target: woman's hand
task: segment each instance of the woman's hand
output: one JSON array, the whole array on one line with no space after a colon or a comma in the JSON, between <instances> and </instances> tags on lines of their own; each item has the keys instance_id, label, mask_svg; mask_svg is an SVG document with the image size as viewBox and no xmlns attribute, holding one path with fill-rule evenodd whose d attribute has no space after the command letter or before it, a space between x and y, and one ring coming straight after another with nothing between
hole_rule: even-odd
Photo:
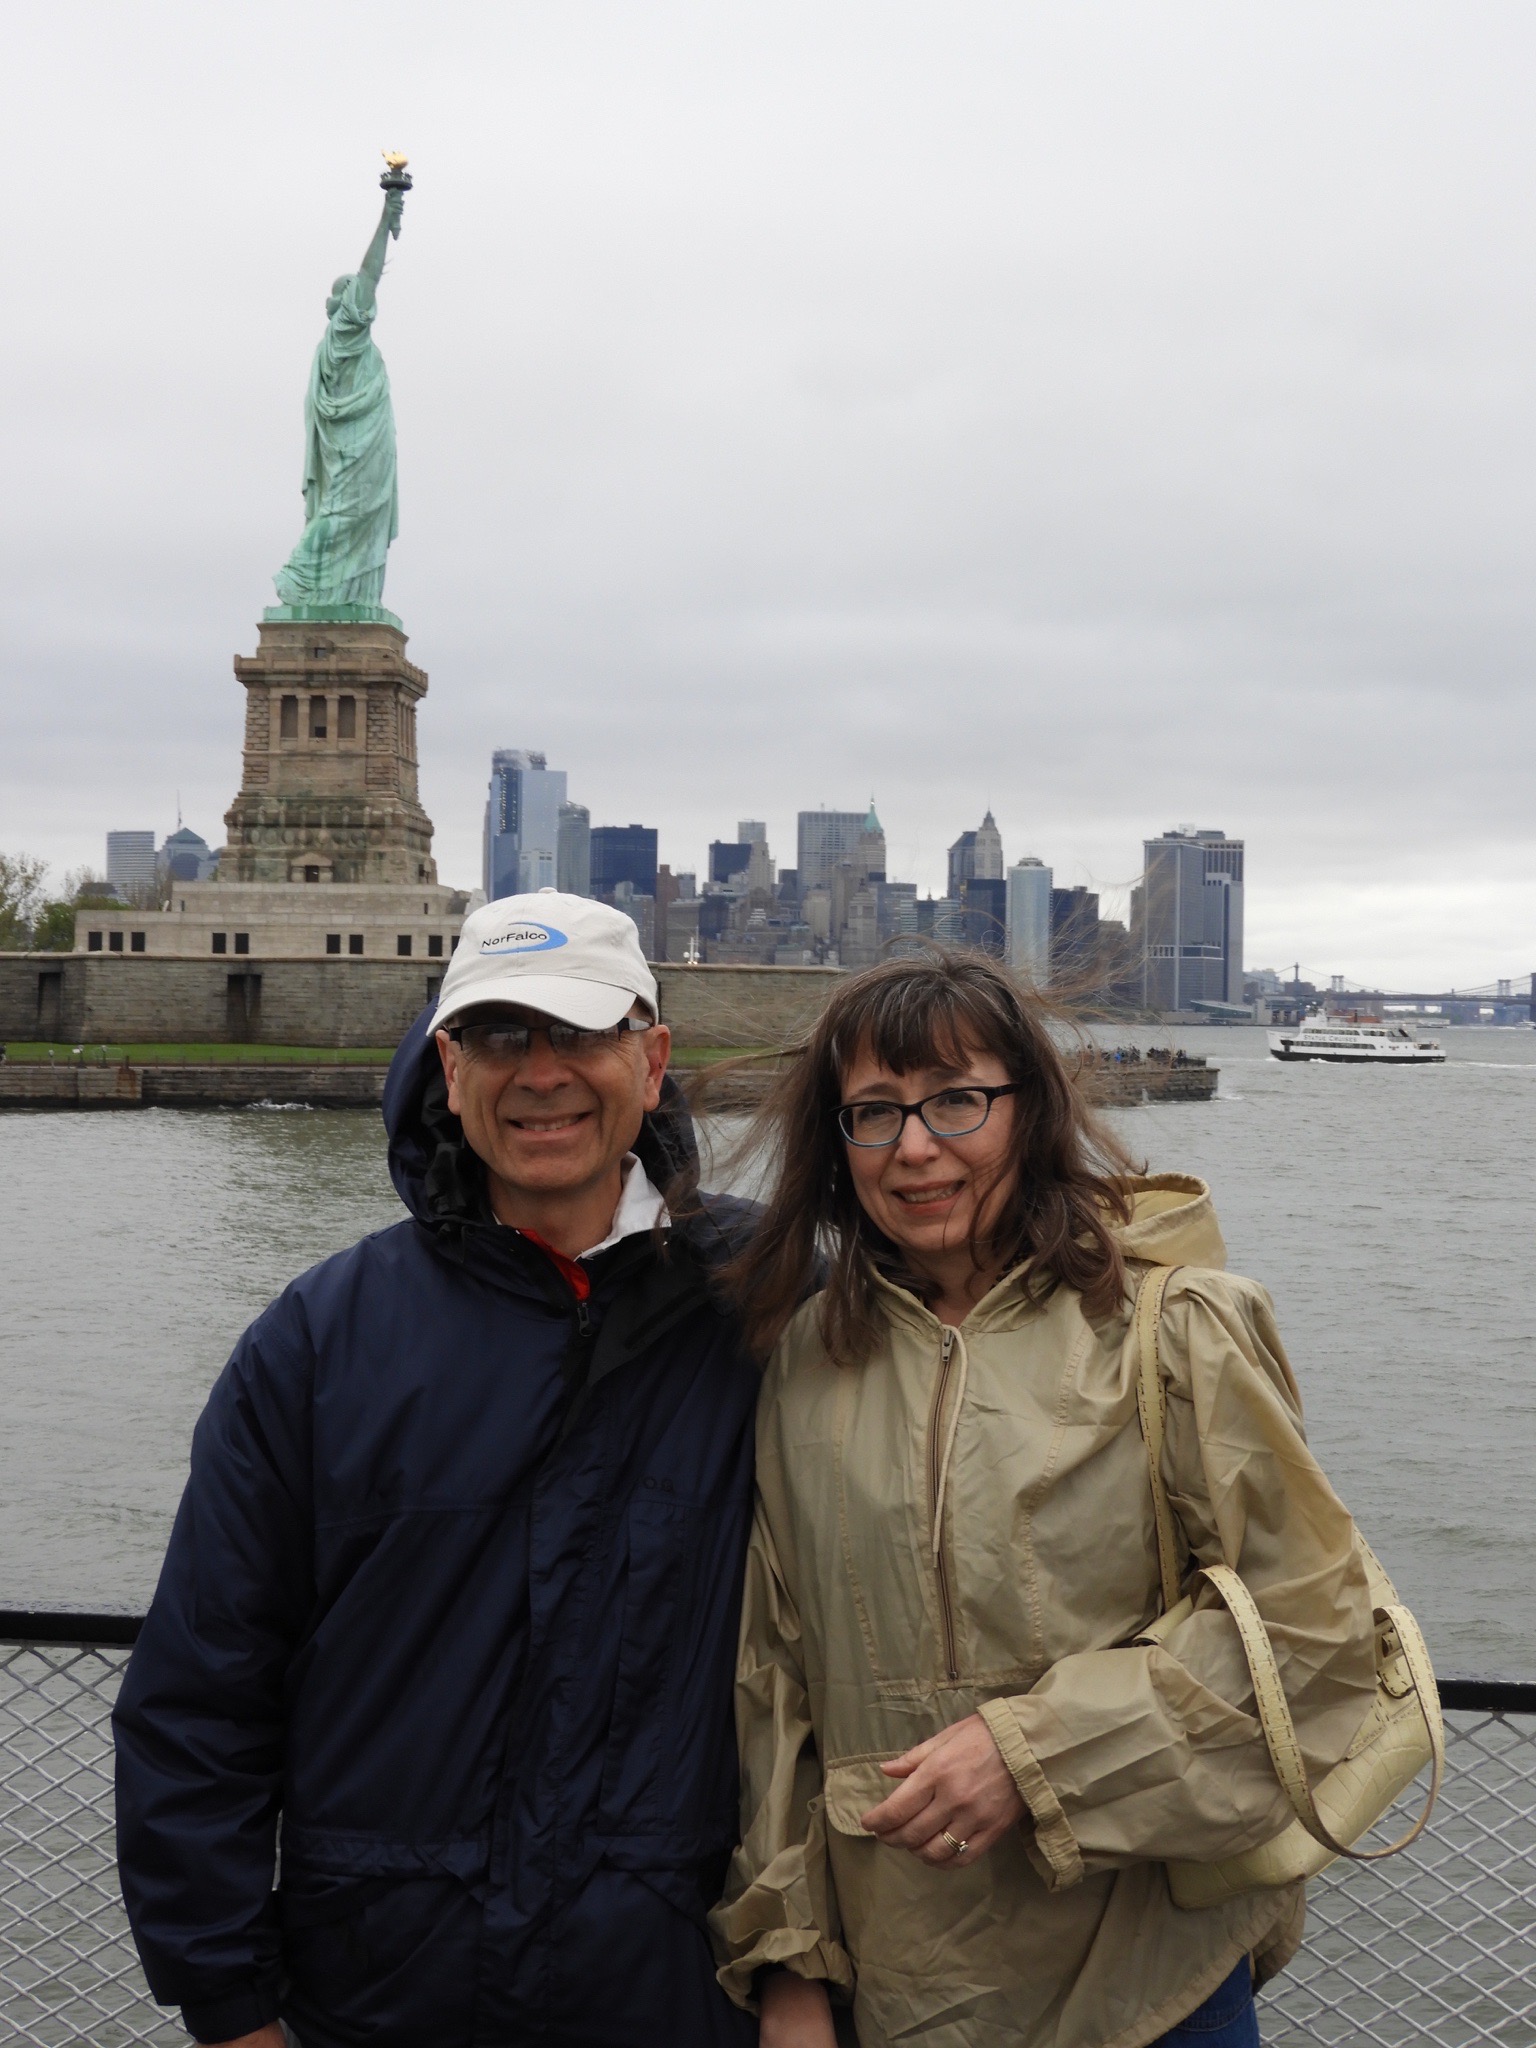
<instances>
[{"instance_id":1,"label":"woman's hand","mask_svg":"<svg viewBox=\"0 0 1536 2048\"><path fill-rule=\"evenodd\" d=\"M971 1715L880 1767L887 1775L905 1780L888 1798L861 1817L861 1826L889 1845L905 1848L936 1868L968 1867L1026 1814L1025 1805L988 1727L979 1715ZM962 1857L945 1837L945 1832L967 1845Z\"/></svg>"},{"instance_id":2,"label":"woman's hand","mask_svg":"<svg viewBox=\"0 0 1536 2048\"><path fill-rule=\"evenodd\" d=\"M828 1994L823 1982L804 1979L782 1969L771 1972L762 1982L760 2003L761 2007L760 2048L835 2048L835 2033Z\"/></svg>"}]
</instances>

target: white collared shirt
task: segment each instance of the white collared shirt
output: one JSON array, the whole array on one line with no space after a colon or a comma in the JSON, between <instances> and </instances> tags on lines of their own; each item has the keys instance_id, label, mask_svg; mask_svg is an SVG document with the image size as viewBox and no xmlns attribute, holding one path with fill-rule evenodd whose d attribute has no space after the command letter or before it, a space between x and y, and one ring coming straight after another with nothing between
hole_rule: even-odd
<instances>
[{"instance_id":1,"label":"white collared shirt","mask_svg":"<svg viewBox=\"0 0 1536 2048\"><path fill-rule=\"evenodd\" d=\"M589 1259L611 1248L625 1238L669 1225L670 1216L663 1198L649 1178L637 1155L631 1152L621 1161L622 1191L608 1234L600 1242L577 1255L582 1260Z\"/></svg>"}]
</instances>

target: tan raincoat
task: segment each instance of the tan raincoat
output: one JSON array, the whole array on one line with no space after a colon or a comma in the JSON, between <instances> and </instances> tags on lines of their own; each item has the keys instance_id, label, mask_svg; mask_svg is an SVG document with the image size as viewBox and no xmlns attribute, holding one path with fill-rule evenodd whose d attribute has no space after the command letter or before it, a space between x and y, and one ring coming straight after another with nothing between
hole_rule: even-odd
<instances>
[{"instance_id":1,"label":"tan raincoat","mask_svg":"<svg viewBox=\"0 0 1536 2048\"><path fill-rule=\"evenodd\" d=\"M738 1678L744 1838L712 1922L725 1988L744 2005L764 1964L783 1964L851 1999L861 2048L1141 2048L1190 2013L1248 1953L1268 1975L1295 1951L1303 1905L1299 1886L1188 1913L1172 1905L1161 1858L1220 1859L1268 1840L1293 1817L1268 1759L1234 1622L1209 1592L1160 1648L1132 1641L1161 1608L1153 1506L1136 1401L1137 1352L1127 1311L1095 1323L1067 1288L1036 1306L1013 1276L997 1284L951 1334L911 1294L887 1287L888 1335L863 1368L829 1366L808 1303L775 1350L758 1411L758 1515L748 1565ZM1132 1261L1173 1266L1159 1339L1169 1400L1164 1475L1191 1552L1240 1571L1267 1622L1310 1773L1341 1761L1375 1694L1371 1604L1351 1521L1306 1447L1297 1389L1263 1289L1221 1271L1226 1253L1204 1184L1164 1175L1142 1181L1122 1246ZM941 1871L864 1833L858 1817L895 1788L877 1764L979 1709L1029 1809L1025 1821L973 1864Z\"/></svg>"}]
</instances>

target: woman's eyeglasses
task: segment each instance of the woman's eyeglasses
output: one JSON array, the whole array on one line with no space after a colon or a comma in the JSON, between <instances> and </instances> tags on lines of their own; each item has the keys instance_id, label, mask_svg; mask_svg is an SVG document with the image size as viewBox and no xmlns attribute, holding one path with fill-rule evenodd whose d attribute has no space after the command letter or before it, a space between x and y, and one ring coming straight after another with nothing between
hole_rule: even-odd
<instances>
[{"instance_id":1,"label":"woman's eyeglasses","mask_svg":"<svg viewBox=\"0 0 1536 2048\"><path fill-rule=\"evenodd\" d=\"M448 1027L448 1036L472 1056L503 1063L526 1055L535 1036L546 1036L552 1051L562 1056L588 1054L618 1045L625 1034L652 1029L650 1019L626 1017L610 1028L588 1029L561 1022L543 1024L473 1023Z\"/></svg>"},{"instance_id":2,"label":"woman's eyeglasses","mask_svg":"<svg viewBox=\"0 0 1536 2048\"><path fill-rule=\"evenodd\" d=\"M932 1134L938 1137L957 1137L971 1134L985 1125L995 1099L1017 1092L1022 1084L949 1088L911 1104L875 1101L846 1104L837 1110L837 1122L848 1143L865 1148L888 1148L899 1141L908 1117L917 1115Z\"/></svg>"}]
</instances>

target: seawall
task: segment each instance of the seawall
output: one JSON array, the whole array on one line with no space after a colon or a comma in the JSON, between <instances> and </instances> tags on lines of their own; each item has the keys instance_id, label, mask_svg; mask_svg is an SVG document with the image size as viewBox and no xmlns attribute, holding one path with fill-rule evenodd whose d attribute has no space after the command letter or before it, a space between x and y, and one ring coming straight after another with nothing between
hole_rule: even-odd
<instances>
[{"instance_id":1,"label":"seawall","mask_svg":"<svg viewBox=\"0 0 1536 2048\"><path fill-rule=\"evenodd\" d=\"M0 1064L0 1108L55 1108L246 1107L261 1104L337 1107L375 1107L381 1102L387 1069L382 1065L203 1065L165 1066L101 1065L85 1063L23 1064Z\"/></svg>"},{"instance_id":2,"label":"seawall","mask_svg":"<svg viewBox=\"0 0 1536 2048\"><path fill-rule=\"evenodd\" d=\"M221 1064L145 1065L59 1061L0 1064L0 1109L115 1108L175 1107L192 1108L297 1105L332 1107L376 1107L381 1102L387 1068L382 1064ZM1156 1102L1209 1100L1216 1093L1218 1069L1204 1065L1165 1065L1148 1062L1128 1067L1102 1063L1084 1076L1089 1097L1106 1108ZM722 1111L748 1110L760 1102L773 1075L769 1067L733 1071L705 1090L701 1108ZM683 1083L702 1078L707 1069L680 1072Z\"/></svg>"}]
</instances>

